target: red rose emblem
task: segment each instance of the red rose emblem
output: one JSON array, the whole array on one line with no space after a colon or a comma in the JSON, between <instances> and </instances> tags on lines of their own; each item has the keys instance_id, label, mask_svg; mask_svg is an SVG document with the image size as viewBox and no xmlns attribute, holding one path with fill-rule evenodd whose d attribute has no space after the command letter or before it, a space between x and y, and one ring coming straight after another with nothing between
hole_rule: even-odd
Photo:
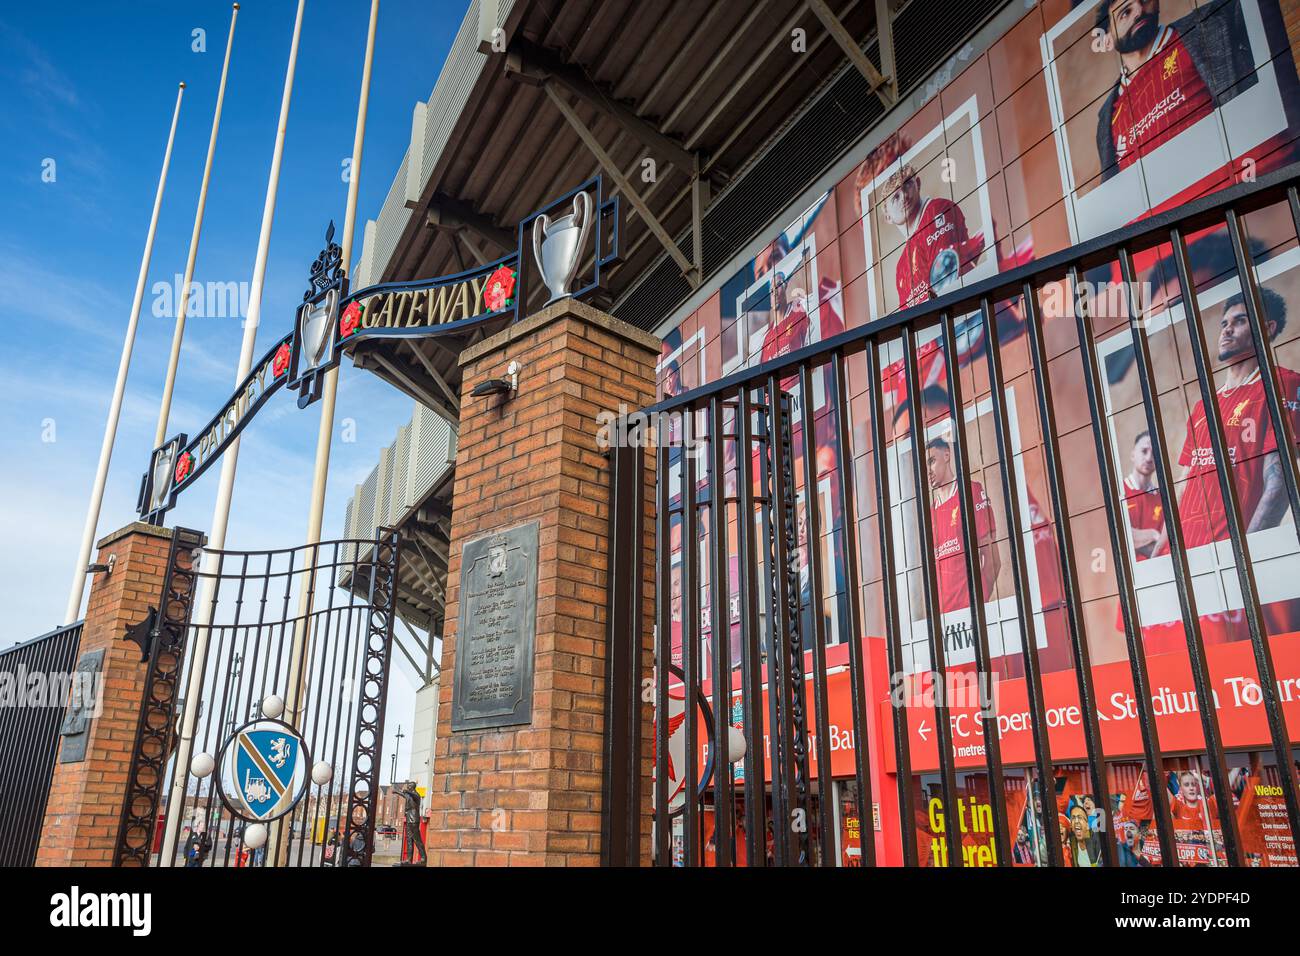
<instances>
[{"instance_id":1,"label":"red rose emblem","mask_svg":"<svg viewBox=\"0 0 1300 956\"><path fill-rule=\"evenodd\" d=\"M517 273L507 266L501 266L490 275L485 286L484 298L489 311L496 312L511 304L515 281Z\"/></svg>"},{"instance_id":2,"label":"red rose emblem","mask_svg":"<svg viewBox=\"0 0 1300 956\"><path fill-rule=\"evenodd\" d=\"M343 313L340 320L340 336L344 338L352 334L359 326L364 309L358 301L351 302Z\"/></svg>"},{"instance_id":3,"label":"red rose emblem","mask_svg":"<svg viewBox=\"0 0 1300 956\"><path fill-rule=\"evenodd\" d=\"M288 343L284 343L278 349L273 359L273 372L275 377L278 377L285 373L290 364L290 348Z\"/></svg>"},{"instance_id":4,"label":"red rose emblem","mask_svg":"<svg viewBox=\"0 0 1300 956\"><path fill-rule=\"evenodd\" d=\"M194 463L194 456L187 452L182 454L176 465L175 472L175 482L180 483L189 475Z\"/></svg>"}]
</instances>

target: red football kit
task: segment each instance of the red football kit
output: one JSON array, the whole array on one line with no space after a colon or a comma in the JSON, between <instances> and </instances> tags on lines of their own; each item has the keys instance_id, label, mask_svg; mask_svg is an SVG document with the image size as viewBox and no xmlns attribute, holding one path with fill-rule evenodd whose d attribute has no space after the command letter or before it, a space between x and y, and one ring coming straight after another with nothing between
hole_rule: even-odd
<instances>
[{"instance_id":1,"label":"red football kit","mask_svg":"<svg viewBox=\"0 0 1300 956\"><path fill-rule=\"evenodd\" d=\"M970 606L961 517L961 497L955 488L947 500L931 508L932 527L937 574L936 581L941 613L950 613ZM980 482L971 482L971 496L975 512L975 526L977 539L983 541L992 535L994 528L991 505ZM990 583L983 585L985 601L990 596L992 588Z\"/></svg>"},{"instance_id":2,"label":"red football kit","mask_svg":"<svg viewBox=\"0 0 1300 956\"><path fill-rule=\"evenodd\" d=\"M945 276L969 270L968 249L969 237L964 215L959 207L950 199L928 199L923 206L919 223L906 242L896 267L896 283L901 308L907 308L929 299L932 282L941 277L932 275L936 261L944 250L952 250L957 258Z\"/></svg>"},{"instance_id":3,"label":"red football kit","mask_svg":"<svg viewBox=\"0 0 1300 956\"><path fill-rule=\"evenodd\" d=\"M1122 76L1111 120L1111 134L1120 168L1127 168L1141 155L1145 155L1213 111L1213 99L1176 30L1164 26L1156 39L1148 59L1133 72Z\"/></svg>"},{"instance_id":4,"label":"red football kit","mask_svg":"<svg viewBox=\"0 0 1300 956\"><path fill-rule=\"evenodd\" d=\"M1130 525L1134 529L1152 530L1158 532L1164 528L1164 516L1159 487L1153 486L1146 489L1135 487L1126 476L1123 481L1126 508ZM1134 555L1137 561L1145 560L1151 555L1135 550Z\"/></svg>"},{"instance_id":5,"label":"red football kit","mask_svg":"<svg viewBox=\"0 0 1300 956\"><path fill-rule=\"evenodd\" d=\"M809 343L809 318L806 310L802 304L795 304L780 321L770 325L764 337L760 358L760 362L766 362L801 348Z\"/></svg>"},{"instance_id":6,"label":"red football kit","mask_svg":"<svg viewBox=\"0 0 1300 956\"><path fill-rule=\"evenodd\" d=\"M1278 447L1274 428L1271 424L1263 382L1258 369L1247 381L1231 389L1218 389L1218 403L1240 502L1243 522L1248 525L1264 491L1264 457ZM1220 492L1214 454L1207 420L1202 403L1198 401L1188 419L1186 436L1179 461L1189 469L1187 483L1179 504L1185 547L1192 548L1227 539L1229 534ZM1291 417L1293 430L1300 428L1300 373L1286 368L1278 368L1280 396Z\"/></svg>"}]
</instances>

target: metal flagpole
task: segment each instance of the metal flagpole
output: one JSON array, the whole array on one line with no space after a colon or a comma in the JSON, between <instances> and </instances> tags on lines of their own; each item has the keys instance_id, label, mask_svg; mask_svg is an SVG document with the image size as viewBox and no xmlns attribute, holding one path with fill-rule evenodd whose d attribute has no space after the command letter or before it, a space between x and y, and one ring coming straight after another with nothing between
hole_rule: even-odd
<instances>
[{"instance_id":1,"label":"metal flagpole","mask_svg":"<svg viewBox=\"0 0 1300 956\"><path fill-rule=\"evenodd\" d=\"M130 316L125 337L93 487L63 623L68 626L78 619L83 594L86 574L96 530L112 453L148 274L159 215L165 188L185 85L182 81L178 89L171 124L139 272Z\"/></svg>"},{"instance_id":2,"label":"metal flagpole","mask_svg":"<svg viewBox=\"0 0 1300 956\"><path fill-rule=\"evenodd\" d=\"M172 866L183 815L180 811L184 799L199 701L203 686L209 629L214 609L216 560L206 552L202 560L205 575L195 613L190 651L190 670L187 683L181 731L177 745L160 866ZM299 45L305 0L298 0L296 15L260 232L238 367L235 377L236 385L247 376L251 368L258 325L288 117ZM240 443L237 437L224 452L216 503L208 541L210 549L219 550L224 547Z\"/></svg>"},{"instance_id":3,"label":"metal flagpole","mask_svg":"<svg viewBox=\"0 0 1300 956\"><path fill-rule=\"evenodd\" d=\"M324 377L309 519L298 613L290 657L290 668L284 720L301 730L300 716L305 706L304 687L310 650L309 625L317 559L315 546L320 541L336 402L338 370L337 365L325 373ZM350 272L362 156L379 6L379 0L372 0L355 130L341 247L341 260L344 270ZM282 851L282 831L278 822L272 829L268 857L280 864Z\"/></svg>"},{"instance_id":4,"label":"metal flagpole","mask_svg":"<svg viewBox=\"0 0 1300 956\"><path fill-rule=\"evenodd\" d=\"M185 326L187 309L206 204L208 190L222 112L239 3L234 2L207 152L185 270L178 303L174 333L161 401L154 448L160 447L166 441L169 415Z\"/></svg>"},{"instance_id":5,"label":"metal flagpole","mask_svg":"<svg viewBox=\"0 0 1300 956\"><path fill-rule=\"evenodd\" d=\"M325 372L315 460L305 557L304 585L300 593L300 605L291 658L291 667L286 704L287 720L295 726L304 703L301 692L306 670L306 622L311 610L310 604L314 590L310 585L316 562L315 550L310 547L320 541L337 394L338 365ZM379 0L372 0L355 131L341 248L341 260L346 271L350 269L361 165L379 5Z\"/></svg>"}]
</instances>

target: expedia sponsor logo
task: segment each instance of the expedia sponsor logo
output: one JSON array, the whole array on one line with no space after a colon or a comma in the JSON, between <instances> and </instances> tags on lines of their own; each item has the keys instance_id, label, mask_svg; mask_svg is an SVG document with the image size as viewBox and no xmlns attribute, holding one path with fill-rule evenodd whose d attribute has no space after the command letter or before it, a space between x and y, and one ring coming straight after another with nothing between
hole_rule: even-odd
<instances>
[{"instance_id":1,"label":"expedia sponsor logo","mask_svg":"<svg viewBox=\"0 0 1300 956\"><path fill-rule=\"evenodd\" d=\"M938 241L955 229L955 224L946 221L944 216L940 215L935 218L933 222L932 228L926 238L927 246L931 245Z\"/></svg>"}]
</instances>

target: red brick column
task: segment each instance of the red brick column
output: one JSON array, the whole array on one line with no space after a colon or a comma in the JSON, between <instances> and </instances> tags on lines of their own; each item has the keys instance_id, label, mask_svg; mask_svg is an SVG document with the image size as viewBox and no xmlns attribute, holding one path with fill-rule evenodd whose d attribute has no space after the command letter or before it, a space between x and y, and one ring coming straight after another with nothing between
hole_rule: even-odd
<instances>
[{"instance_id":1,"label":"red brick column","mask_svg":"<svg viewBox=\"0 0 1300 956\"><path fill-rule=\"evenodd\" d=\"M37 857L37 866L111 866L142 694L146 666L141 660L140 646L124 640L127 629L145 619L149 608L158 604L172 534L170 530L136 522L100 540L96 564L108 564L110 556L116 556L111 573L99 572L93 576L78 659L103 648L102 683L102 714L92 719L87 735L84 760L61 763L67 739L60 741L60 762L56 762Z\"/></svg>"},{"instance_id":2,"label":"red brick column","mask_svg":"<svg viewBox=\"0 0 1300 956\"><path fill-rule=\"evenodd\" d=\"M442 683L428 831L429 865L596 865L600 852L607 565L609 529L609 463L597 440L602 412L634 411L653 403L658 340L582 303L566 299L465 351L454 493ZM463 733L451 731L462 553L465 542L533 521L539 523L539 539L532 723ZM516 394L472 397L470 391L486 379L505 377L510 361L520 362ZM645 676L650 677L652 601L646 601L643 634ZM644 796L649 794L650 714L648 708L643 729ZM647 532L644 548L645 586L652 595L653 535ZM648 455L647 488L653 488L653 455ZM653 506L653 494L646 492L647 516Z\"/></svg>"}]
</instances>

